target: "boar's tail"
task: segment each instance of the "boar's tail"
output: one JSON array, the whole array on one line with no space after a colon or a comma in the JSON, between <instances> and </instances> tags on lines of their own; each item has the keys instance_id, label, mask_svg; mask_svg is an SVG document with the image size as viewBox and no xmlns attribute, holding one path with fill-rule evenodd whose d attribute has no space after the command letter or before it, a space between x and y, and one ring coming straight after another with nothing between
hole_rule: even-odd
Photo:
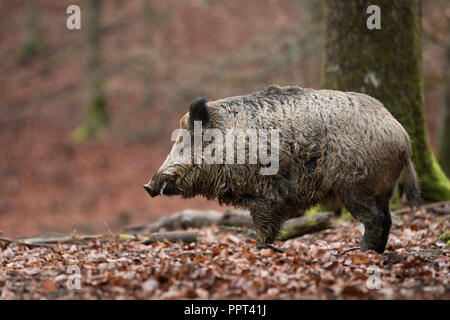
<instances>
[{"instance_id":1,"label":"boar's tail","mask_svg":"<svg viewBox=\"0 0 450 320\"><path fill-rule=\"evenodd\" d=\"M409 204L410 204L412 212L413 212L419 208L421 201L421 195L418 178L416 171L412 162L409 155L406 160L406 165L404 174L405 178L404 191Z\"/></svg>"}]
</instances>

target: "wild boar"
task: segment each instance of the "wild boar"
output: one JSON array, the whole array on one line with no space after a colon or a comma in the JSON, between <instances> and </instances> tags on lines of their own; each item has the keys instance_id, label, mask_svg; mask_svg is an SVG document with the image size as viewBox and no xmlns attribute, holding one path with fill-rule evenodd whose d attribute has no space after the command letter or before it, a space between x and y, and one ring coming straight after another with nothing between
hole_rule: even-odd
<instances>
[{"instance_id":1,"label":"wild boar","mask_svg":"<svg viewBox=\"0 0 450 320\"><path fill-rule=\"evenodd\" d=\"M180 130L172 137L176 142L164 163L144 187L151 196L162 195L180 195L185 198L202 195L209 199L216 199L223 204L249 209L256 231L258 248L270 247L278 234L282 223L289 218L301 215L305 210L317 204L337 203L346 207L355 219L364 224L365 229L360 251L373 250L382 253L385 249L391 224L389 202L400 176L404 172L404 191L409 202L413 208L418 206L420 199L420 191L416 172L410 158L411 148L409 136L402 126L377 99L360 93L290 87L271 86L264 90L248 95L230 97L208 102L206 98L199 98L192 103L188 111L180 120ZM259 134L259 143L266 142L276 163L275 169L268 173L261 170L267 167L268 161L245 162L229 148L221 148L217 146L225 141L216 133L227 135L229 130L244 131L272 131L270 142ZM195 154L198 149L205 150L212 144L211 135L218 142L212 156L215 161L200 161L206 156ZM249 158L255 155L256 149L252 149L250 135L245 138L244 149ZM196 134L204 138L200 142L195 139ZM209 130L214 130L215 134L206 136ZM234 163L226 162L225 158L234 160ZM233 139L233 147L239 144Z\"/></svg>"}]
</instances>

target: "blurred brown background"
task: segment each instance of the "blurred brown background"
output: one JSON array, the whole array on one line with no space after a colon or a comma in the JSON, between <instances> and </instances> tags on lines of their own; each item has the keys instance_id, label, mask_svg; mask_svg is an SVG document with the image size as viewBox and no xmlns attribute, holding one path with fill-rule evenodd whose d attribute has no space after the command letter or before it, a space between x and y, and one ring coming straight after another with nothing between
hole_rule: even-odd
<instances>
[{"instance_id":1,"label":"blurred brown background","mask_svg":"<svg viewBox=\"0 0 450 320\"><path fill-rule=\"evenodd\" d=\"M93 55L99 60L108 126L95 136L77 141L75 133L86 120L91 97L88 85L92 70L86 67L93 54L87 43L89 28L86 1L10 0L0 2L0 228L6 236L20 236L42 231L71 232L74 228L79 232L106 232L107 227L119 232L127 224L151 221L168 213L187 208L221 208L215 203L199 198L188 200L177 198L150 198L141 187L158 168L171 148L170 134L195 97L206 96L212 99L251 92L272 84L320 88L325 20L322 0L130 0L103 0L99 8L97 37L93 38L101 49ZM437 154L445 106L446 75L448 71L448 19L450 15L447 0L424 0L423 5L423 63L428 129L433 151ZM66 9L71 3L81 7L81 30L67 30L66 25Z\"/></svg>"}]
</instances>

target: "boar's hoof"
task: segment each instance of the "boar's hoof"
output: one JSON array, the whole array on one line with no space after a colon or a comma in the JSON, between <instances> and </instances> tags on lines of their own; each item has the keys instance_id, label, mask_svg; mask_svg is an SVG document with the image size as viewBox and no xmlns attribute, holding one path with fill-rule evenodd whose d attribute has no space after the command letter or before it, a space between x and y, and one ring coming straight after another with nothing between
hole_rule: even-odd
<instances>
[{"instance_id":1,"label":"boar's hoof","mask_svg":"<svg viewBox=\"0 0 450 320\"><path fill-rule=\"evenodd\" d=\"M274 252L285 253L285 250L278 248L270 244L263 244L261 245L257 245L257 248L258 250L268 248L273 250Z\"/></svg>"}]
</instances>

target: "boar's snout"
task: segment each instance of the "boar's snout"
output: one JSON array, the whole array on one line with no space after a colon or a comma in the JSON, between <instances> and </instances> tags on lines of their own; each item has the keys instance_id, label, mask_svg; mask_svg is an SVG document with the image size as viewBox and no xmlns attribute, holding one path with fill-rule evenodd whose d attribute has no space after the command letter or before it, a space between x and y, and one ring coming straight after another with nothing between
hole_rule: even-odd
<instances>
[{"instance_id":1,"label":"boar's snout","mask_svg":"<svg viewBox=\"0 0 450 320\"><path fill-rule=\"evenodd\" d=\"M158 195L159 193L159 191L155 190L151 185L150 183L143 185L144 188L148 193L151 197L154 197Z\"/></svg>"},{"instance_id":2,"label":"boar's snout","mask_svg":"<svg viewBox=\"0 0 450 320\"><path fill-rule=\"evenodd\" d=\"M143 186L144 188L152 198L158 195L176 195L180 194L179 188L178 187L173 179L169 179L167 176L165 179L158 179L152 178L149 183L148 183ZM154 181L157 180L159 181Z\"/></svg>"}]
</instances>

